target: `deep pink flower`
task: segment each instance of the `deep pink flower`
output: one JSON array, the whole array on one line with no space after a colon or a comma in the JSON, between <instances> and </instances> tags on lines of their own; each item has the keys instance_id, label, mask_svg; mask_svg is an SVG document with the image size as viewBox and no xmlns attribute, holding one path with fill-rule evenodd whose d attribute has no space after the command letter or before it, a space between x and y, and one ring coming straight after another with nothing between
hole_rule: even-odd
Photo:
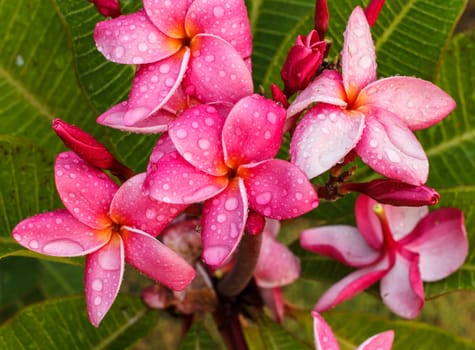
<instances>
[{"instance_id":1,"label":"deep pink flower","mask_svg":"<svg viewBox=\"0 0 475 350\"><path fill-rule=\"evenodd\" d=\"M281 290L282 287L290 284L297 280L300 274L300 260L283 244L277 241L276 237L280 229L280 224L278 220L267 219L262 235L261 247L254 275L255 280L262 298L270 310L275 320L280 323L283 321L284 313L284 303Z\"/></svg>"},{"instance_id":2,"label":"deep pink flower","mask_svg":"<svg viewBox=\"0 0 475 350\"><path fill-rule=\"evenodd\" d=\"M314 23L314 27L318 33L319 36L321 40L323 40L327 31L328 27L329 19L329 12L328 7L327 0L316 0L315 8Z\"/></svg>"},{"instance_id":3,"label":"deep pink flower","mask_svg":"<svg viewBox=\"0 0 475 350\"><path fill-rule=\"evenodd\" d=\"M335 336L330 327L317 311L312 311L314 330L314 337L316 350L339 350L340 348ZM394 338L394 331L390 330L375 335L363 342L356 350L391 350Z\"/></svg>"},{"instance_id":4,"label":"deep pink flower","mask_svg":"<svg viewBox=\"0 0 475 350\"><path fill-rule=\"evenodd\" d=\"M157 114L161 108L165 106L177 89L182 86L186 94L195 98L203 103L214 102L234 102L242 97L252 93L253 87L250 69L251 41L251 33L244 0L231 0L224 3L218 0L168 0L164 1L144 0L144 9L136 13L97 23L94 35L98 50L109 60L119 63L130 64L139 64L128 101L115 107L113 113L122 113L123 125L131 126Z\"/></svg>"},{"instance_id":5,"label":"deep pink flower","mask_svg":"<svg viewBox=\"0 0 475 350\"><path fill-rule=\"evenodd\" d=\"M303 172L291 163L283 160L273 159L277 153L281 144L285 119L285 110L273 102L258 95L254 95L243 98L236 103L225 119L214 107L204 105L188 109L170 125L169 136L173 143L176 151L158 149L159 155L158 160L149 170L144 186L153 198L170 203L183 203L188 204L204 201L202 221L203 257L206 263L215 267L222 265L234 250L239 242L245 227L249 207L261 215L281 220L296 217L316 207L318 203L317 195ZM153 153L152 158L157 159Z\"/></svg>"},{"instance_id":6,"label":"deep pink flower","mask_svg":"<svg viewBox=\"0 0 475 350\"><path fill-rule=\"evenodd\" d=\"M426 128L438 122L449 114L456 107L453 99L432 83L417 78L398 76L376 80L375 50L368 24L362 9L358 6L351 15L347 26L342 54L342 75L335 70L326 70L321 74L297 97L288 110L288 117L292 117L316 102L320 102L308 111L297 126L291 142L291 160L312 178L328 170L354 148L363 161L376 171L390 178L416 185L425 184L428 174L428 160L421 146L412 131Z\"/></svg>"},{"instance_id":7,"label":"deep pink flower","mask_svg":"<svg viewBox=\"0 0 475 350\"><path fill-rule=\"evenodd\" d=\"M342 225L319 227L303 231L300 239L302 247L313 252L334 258L345 264L359 269L333 285L320 299L314 309L319 312L324 311L350 298L380 280L380 292L383 302L394 312L402 317L413 318L418 315L424 304L423 280L428 282L440 280L450 275L462 265L468 253L468 244L462 211L452 208L442 208L429 213L427 207L398 207L381 204L362 194L356 201L355 210L357 228Z\"/></svg>"},{"instance_id":8,"label":"deep pink flower","mask_svg":"<svg viewBox=\"0 0 475 350\"><path fill-rule=\"evenodd\" d=\"M55 179L58 192L66 208L33 216L22 221L13 229L13 238L26 248L45 255L72 257L86 255L85 272L85 292L89 317L93 325L98 326L118 294L124 270L124 260L148 276L172 289L183 290L195 276L194 270L185 260L154 238L175 217L184 209L185 205L173 205L155 201L143 195L141 188L146 174L136 175L123 184L120 188L100 170L91 166L73 152L65 152L58 155L55 164Z\"/></svg>"},{"instance_id":9,"label":"deep pink flower","mask_svg":"<svg viewBox=\"0 0 475 350\"><path fill-rule=\"evenodd\" d=\"M386 0L372 0L365 9L364 12L367 19L369 25L372 26L376 23L378 17L384 5L385 1Z\"/></svg>"},{"instance_id":10,"label":"deep pink flower","mask_svg":"<svg viewBox=\"0 0 475 350\"><path fill-rule=\"evenodd\" d=\"M121 14L120 1L118 0L89 0L90 2L94 4L97 10L104 16L109 16L114 18L120 16Z\"/></svg>"}]
</instances>

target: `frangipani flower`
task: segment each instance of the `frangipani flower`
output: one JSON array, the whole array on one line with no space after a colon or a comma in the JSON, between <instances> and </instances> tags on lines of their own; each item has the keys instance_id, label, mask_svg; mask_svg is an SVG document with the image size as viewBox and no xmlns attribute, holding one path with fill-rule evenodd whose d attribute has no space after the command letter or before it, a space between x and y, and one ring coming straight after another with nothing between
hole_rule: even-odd
<instances>
[{"instance_id":1,"label":"frangipani flower","mask_svg":"<svg viewBox=\"0 0 475 350\"><path fill-rule=\"evenodd\" d=\"M333 70L326 70L320 75L297 97L288 110L288 117L294 116L317 101L317 105L308 111L297 126L291 142L290 152L292 161L297 165L311 178L323 173L337 163L350 151L354 148L363 161L376 171L390 178L416 185L425 184L428 174L428 160L421 146L411 131L426 128L438 122L449 114L456 107L453 99L432 83L417 78L398 76L376 80L375 48L372 40L369 26L362 9L358 6L351 15L346 29L342 54L342 75Z\"/></svg>"},{"instance_id":2,"label":"frangipani flower","mask_svg":"<svg viewBox=\"0 0 475 350\"><path fill-rule=\"evenodd\" d=\"M292 254L289 248L275 239L280 229L280 222L276 220L266 219L266 223L262 235L262 239L260 251L254 275L255 280L262 298L272 313L274 319L279 323L283 322L284 312L284 303L280 287L288 285L297 280L300 274L300 262L299 258Z\"/></svg>"},{"instance_id":3,"label":"frangipani flower","mask_svg":"<svg viewBox=\"0 0 475 350\"><path fill-rule=\"evenodd\" d=\"M317 311L312 311L314 330L314 337L316 350L339 350L340 348L336 339L330 327ZM369 338L356 348L356 350L391 350L394 338L394 331L390 330L375 335Z\"/></svg>"},{"instance_id":4,"label":"frangipani flower","mask_svg":"<svg viewBox=\"0 0 475 350\"><path fill-rule=\"evenodd\" d=\"M191 108L185 111L170 126L168 134L177 151L159 149L159 158L152 154L153 159L159 159L149 170L144 186L153 198L164 202L189 204L204 201L202 220L203 258L207 264L217 267L223 264L235 249L241 238L247 219L249 207L261 215L279 220L296 217L318 206L317 195L303 172L291 163L283 160L273 159L277 153L281 144L285 119L285 110L273 102L258 95L253 95L242 99L236 103L225 119L214 107L204 105Z\"/></svg>"},{"instance_id":5,"label":"frangipani flower","mask_svg":"<svg viewBox=\"0 0 475 350\"><path fill-rule=\"evenodd\" d=\"M172 96L179 86L183 86L185 93L205 103L212 102L235 102L241 98L252 93L253 87L250 69L251 41L251 33L244 0L230 0L225 2L217 0L168 0L164 1L144 0L144 10L131 14L98 23L95 30L94 36L98 50L108 59L114 62L128 64L139 64L128 101L115 109L113 113L122 113L124 125L131 126L147 118L161 116L160 110ZM166 118L166 114L161 117Z\"/></svg>"},{"instance_id":6,"label":"frangipani flower","mask_svg":"<svg viewBox=\"0 0 475 350\"><path fill-rule=\"evenodd\" d=\"M314 309L319 312L324 311L352 297L376 282L380 280L380 292L382 300L392 311L402 317L413 318L418 315L424 304L423 281L429 282L443 279L450 275L462 265L468 253L468 242L464 225L463 214L460 210L452 208L438 209L429 213L427 207L398 207L380 204L365 195L360 195L356 201L355 212L358 228L343 225L319 227L303 231L300 240L302 247L313 252L334 258L343 263L358 269L331 287L319 300Z\"/></svg>"},{"instance_id":7,"label":"frangipani flower","mask_svg":"<svg viewBox=\"0 0 475 350\"><path fill-rule=\"evenodd\" d=\"M73 152L65 152L58 155L55 164L55 179L58 192L66 208L36 215L20 222L13 230L13 238L22 245L29 249L45 255L70 257L86 255L85 272L85 290L88 313L92 324L98 326L118 294L124 270L124 260L148 276L172 289L183 290L195 276L193 268L180 256L154 238L166 225L184 209L185 205L174 205L157 202L143 195L141 188L146 174L136 175L123 184L120 188L100 170L91 166Z\"/></svg>"}]
</instances>

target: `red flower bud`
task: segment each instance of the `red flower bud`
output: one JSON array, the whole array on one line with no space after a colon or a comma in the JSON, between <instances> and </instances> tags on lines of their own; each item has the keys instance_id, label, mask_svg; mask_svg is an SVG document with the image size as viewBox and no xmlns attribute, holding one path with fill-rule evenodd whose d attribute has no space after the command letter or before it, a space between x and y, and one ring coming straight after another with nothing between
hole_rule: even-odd
<instances>
[{"instance_id":1,"label":"red flower bud","mask_svg":"<svg viewBox=\"0 0 475 350\"><path fill-rule=\"evenodd\" d=\"M271 84L271 91L273 100L278 103L282 105L282 107L286 108L286 110L289 106L289 103L287 98L280 88L275 84Z\"/></svg>"},{"instance_id":2,"label":"red flower bud","mask_svg":"<svg viewBox=\"0 0 475 350\"><path fill-rule=\"evenodd\" d=\"M328 5L326 0L317 0L316 3L315 8L315 12L314 25L316 30L317 30L319 37L323 40L328 29L329 17Z\"/></svg>"},{"instance_id":3,"label":"red flower bud","mask_svg":"<svg viewBox=\"0 0 475 350\"><path fill-rule=\"evenodd\" d=\"M387 180L379 179L364 183L345 183L340 186L339 191L343 194L347 192L357 192L365 194L382 204L388 204L396 206L412 206L435 205L441 196L432 188L423 185L417 186L394 180Z\"/></svg>"},{"instance_id":4,"label":"red flower bud","mask_svg":"<svg viewBox=\"0 0 475 350\"><path fill-rule=\"evenodd\" d=\"M265 221L264 217L252 211L250 212L249 212L246 224L245 231L250 234L253 235L261 234L264 229L265 225Z\"/></svg>"},{"instance_id":5,"label":"red flower bud","mask_svg":"<svg viewBox=\"0 0 475 350\"><path fill-rule=\"evenodd\" d=\"M372 26L375 24L380 12L381 12L383 5L384 7L385 0L372 0L369 5L365 8L364 12L367 19L369 25Z\"/></svg>"},{"instance_id":6,"label":"red flower bud","mask_svg":"<svg viewBox=\"0 0 475 350\"><path fill-rule=\"evenodd\" d=\"M284 93L288 96L290 96L297 91L302 90L307 87L311 80L315 75L323 60L326 47L325 41L321 41L319 36L316 30L312 30L308 36L300 35L298 36L294 45L289 51L287 58L281 70L281 77L284 83Z\"/></svg>"},{"instance_id":7,"label":"red flower bud","mask_svg":"<svg viewBox=\"0 0 475 350\"><path fill-rule=\"evenodd\" d=\"M96 6L96 8L103 16L115 18L121 15L120 1L118 0L88 0Z\"/></svg>"}]
</instances>

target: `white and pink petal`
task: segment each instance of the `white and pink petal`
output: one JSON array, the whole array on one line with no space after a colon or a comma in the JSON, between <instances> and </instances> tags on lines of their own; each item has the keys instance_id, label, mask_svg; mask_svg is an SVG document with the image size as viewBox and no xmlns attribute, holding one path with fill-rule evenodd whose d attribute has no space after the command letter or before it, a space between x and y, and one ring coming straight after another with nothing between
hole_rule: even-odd
<instances>
[{"instance_id":1,"label":"white and pink petal","mask_svg":"<svg viewBox=\"0 0 475 350\"><path fill-rule=\"evenodd\" d=\"M330 327L323 318L317 311L313 310L312 312L313 322L314 335L315 347L316 350L326 350L330 349L335 350L339 350L340 348L334 334Z\"/></svg>"},{"instance_id":2,"label":"white and pink petal","mask_svg":"<svg viewBox=\"0 0 475 350\"><path fill-rule=\"evenodd\" d=\"M356 350L391 350L394 338L394 330L389 330L375 335L371 337L362 343Z\"/></svg>"}]
</instances>

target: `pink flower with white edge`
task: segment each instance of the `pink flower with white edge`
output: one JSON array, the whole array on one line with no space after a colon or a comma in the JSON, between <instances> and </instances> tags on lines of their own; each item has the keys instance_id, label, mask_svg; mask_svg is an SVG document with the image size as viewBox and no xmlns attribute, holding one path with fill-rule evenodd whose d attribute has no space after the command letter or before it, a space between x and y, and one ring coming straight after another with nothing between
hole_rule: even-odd
<instances>
[{"instance_id":1,"label":"pink flower with white edge","mask_svg":"<svg viewBox=\"0 0 475 350\"><path fill-rule=\"evenodd\" d=\"M144 9L134 13L98 23L95 29L94 36L98 50L109 60L119 63L130 64L139 64L127 102L114 107L112 113L121 113L124 125L131 126L150 117L165 119L167 115L159 112L178 88L182 85L186 94L206 103L211 102L235 102L241 98L252 93L253 85L250 71L251 41L251 33L244 0L230 0L225 2L218 0L180 0L166 1L144 0Z\"/></svg>"},{"instance_id":2,"label":"pink flower with white edge","mask_svg":"<svg viewBox=\"0 0 475 350\"><path fill-rule=\"evenodd\" d=\"M319 313L315 311L312 311L314 334L315 346L316 350L339 350L340 348L331 328L330 327ZM389 330L375 335L369 338L356 348L356 350L391 350L394 338L394 330Z\"/></svg>"},{"instance_id":3,"label":"pink flower with white edge","mask_svg":"<svg viewBox=\"0 0 475 350\"><path fill-rule=\"evenodd\" d=\"M67 257L86 256L85 269L85 289L87 309L91 323L97 327L110 308L118 293L124 272L124 260L146 275L172 289L183 290L195 276L195 271L184 259L153 237L158 235L164 227L184 209L186 205L174 205L155 201L142 194L142 186L146 174L140 174L131 178L120 187L101 171L91 166L73 152L65 152L58 155L55 164L55 179L58 192L66 208L36 215L20 222L13 230L13 238L26 248L42 254Z\"/></svg>"},{"instance_id":4,"label":"pink flower with white edge","mask_svg":"<svg viewBox=\"0 0 475 350\"><path fill-rule=\"evenodd\" d=\"M214 267L218 267L225 263L235 249L240 240L244 230L248 214L248 206L261 215L279 220L293 218L311 210L318 205L318 198L315 191L305 175L298 167L284 160L274 159L282 141L285 110L270 100L256 94L242 99L235 104L225 119L213 106L202 105L184 111L170 126L168 134L177 151L172 151L165 146L166 152L159 148L160 157L148 171L144 189L155 199L170 203L190 204L204 201L202 220L203 257L206 263Z\"/></svg>"},{"instance_id":5,"label":"pink flower with white edge","mask_svg":"<svg viewBox=\"0 0 475 350\"><path fill-rule=\"evenodd\" d=\"M276 220L266 219L266 223L262 235L261 247L256 268L254 272L254 277L261 296L267 306L270 310L275 321L281 323L284 317L284 303L280 287L288 285L297 280L300 274L300 259L294 255L285 245L277 241L276 237L280 229L280 222Z\"/></svg>"},{"instance_id":6,"label":"pink flower with white edge","mask_svg":"<svg viewBox=\"0 0 475 350\"><path fill-rule=\"evenodd\" d=\"M308 111L297 126L291 142L290 152L292 162L299 166L311 178L321 174L337 163L353 149L374 170L390 178L416 185L420 185L426 182L428 174L428 161L424 151L412 131L426 128L440 121L454 109L455 103L451 97L432 83L413 77L397 76L376 80L376 71L375 50L367 20L362 9L358 6L351 15L346 30L341 58L342 62L342 74L332 70L326 70L313 81L295 100L289 108L287 114L289 118L294 116L314 103L319 102Z\"/></svg>"},{"instance_id":7,"label":"pink flower with white edge","mask_svg":"<svg viewBox=\"0 0 475 350\"><path fill-rule=\"evenodd\" d=\"M332 286L317 302L315 310L319 312L327 310L348 299L380 280L380 294L383 302L396 314L405 318L413 318L418 315L424 304L423 281L429 282L441 280L453 273L462 265L468 253L468 242L464 224L463 214L460 210L452 208L442 208L429 213L427 207L399 207L379 204L365 195L360 195L355 203L355 215L358 228L343 225L319 227L303 231L300 240L302 247L313 252L334 258L343 263L358 269Z\"/></svg>"}]
</instances>

